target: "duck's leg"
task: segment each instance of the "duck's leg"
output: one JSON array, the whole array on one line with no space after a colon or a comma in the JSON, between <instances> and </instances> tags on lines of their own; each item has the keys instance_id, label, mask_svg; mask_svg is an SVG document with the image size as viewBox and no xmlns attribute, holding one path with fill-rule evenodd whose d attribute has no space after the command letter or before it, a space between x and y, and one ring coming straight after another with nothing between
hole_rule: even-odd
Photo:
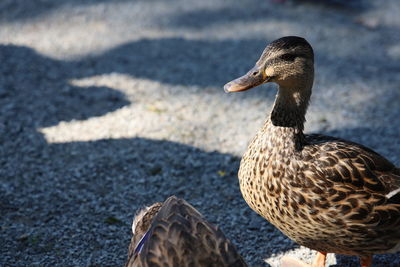
<instances>
[{"instance_id":1,"label":"duck's leg","mask_svg":"<svg viewBox=\"0 0 400 267\"><path fill-rule=\"evenodd\" d=\"M281 267L325 267L327 253L325 252L317 252L317 255L313 263L313 264L310 265L303 262L299 260L289 257L283 257L281 261Z\"/></svg>"},{"instance_id":2,"label":"duck's leg","mask_svg":"<svg viewBox=\"0 0 400 267\"><path fill-rule=\"evenodd\" d=\"M360 263L361 267L371 267L372 265L373 257L371 256L363 256L365 257L360 257Z\"/></svg>"},{"instance_id":3,"label":"duck's leg","mask_svg":"<svg viewBox=\"0 0 400 267\"><path fill-rule=\"evenodd\" d=\"M326 261L327 252L319 252L318 250L317 255L312 265L314 267L325 267Z\"/></svg>"}]
</instances>

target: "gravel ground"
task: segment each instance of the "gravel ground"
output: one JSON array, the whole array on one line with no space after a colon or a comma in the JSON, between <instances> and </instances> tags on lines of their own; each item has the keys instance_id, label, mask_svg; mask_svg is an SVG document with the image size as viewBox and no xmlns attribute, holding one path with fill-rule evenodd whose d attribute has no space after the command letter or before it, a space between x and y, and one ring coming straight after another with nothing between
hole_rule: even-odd
<instances>
[{"instance_id":1,"label":"gravel ground","mask_svg":"<svg viewBox=\"0 0 400 267\"><path fill-rule=\"evenodd\" d=\"M313 45L316 55L316 80L306 128L308 132L323 132L366 144L400 165L400 105L400 5L398 0L375 1L371 0L357 1L350 6L313 1L215 0L192 1L186 0L91 0L1 0L0 8L0 266L120 266L124 263L130 238L130 226L133 215L138 208L164 199L173 194L184 198L195 206L212 222L220 226L227 236L232 239L251 266L277 266L282 255L290 254L310 262L314 253L293 243L247 207L238 190L237 173L240 157L270 108L276 92L274 86L264 86L242 94L223 94L222 84L249 70L267 43L284 35L302 35ZM400 266L400 254L376 256L375 266ZM330 255L329 266L356 266L356 258Z\"/></svg>"}]
</instances>

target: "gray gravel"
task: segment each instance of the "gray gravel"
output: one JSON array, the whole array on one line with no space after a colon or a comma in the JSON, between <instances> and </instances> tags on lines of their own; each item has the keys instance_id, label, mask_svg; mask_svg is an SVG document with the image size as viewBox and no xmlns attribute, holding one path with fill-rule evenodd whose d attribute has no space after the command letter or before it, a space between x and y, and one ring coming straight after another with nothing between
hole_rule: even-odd
<instances>
[{"instance_id":1,"label":"gray gravel","mask_svg":"<svg viewBox=\"0 0 400 267\"><path fill-rule=\"evenodd\" d=\"M225 95L221 87L224 83L244 73L255 61L267 43L283 35L297 35L306 37L316 50L316 82L306 128L308 132L321 132L343 137L366 144L400 165L400 108L400 5L397 0L359 1L349 6L300 1L277 3L267 0L202 0L138 1L118 0L1 0L0 8L0 266L121 266L125 261L132 217L138 208L164 199L173 194L184 198L195 206L212 222L220 226L227 236L232 239L251 266L277 266L282 255L290 254L310 262L314 253L293 243L247 207L240 194L236 177L240 157L271 106L276 91L273 85L263 86L243 94ZM400 266L400 258L398 254L376 256L376 266ZM356 258L330 255L329 266L356 266Z\"/></svg>"}]
</instances>

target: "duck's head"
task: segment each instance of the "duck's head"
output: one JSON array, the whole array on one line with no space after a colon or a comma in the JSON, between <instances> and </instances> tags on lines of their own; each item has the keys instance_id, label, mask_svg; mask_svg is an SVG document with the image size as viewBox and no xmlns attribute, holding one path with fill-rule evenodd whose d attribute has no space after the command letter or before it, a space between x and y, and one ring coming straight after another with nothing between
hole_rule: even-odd
<instances>
[{"instance_id":1,"label":"duck's head","mask_svg":"<svg viewBox=\"0 0 400 267\"><path fill-rule=\"evenodd\" d=\"M142 209L136 214L132 224L133 242L132 246L136 249L146 233L147 233L150 228L152 222L154 218L162 207L162 203L158 202L148 207L146 207Z\"/></svg>"},{"instance_id":2,"label":"duck's head","mask_svg":"<svg viewBox=\"0 0 400 267\"><path fill-rule=\"evenodd\" d=\"M305 88L311 87L313 82L314 66L314 56L312 47L304 38L293 36L287 36L274 41L267 46L253 68L246 74L226 84L224 87L225 92L235 92L247 90L267 82L275 82L282 88L307 87Z\"/></svg>"}]
</instances>

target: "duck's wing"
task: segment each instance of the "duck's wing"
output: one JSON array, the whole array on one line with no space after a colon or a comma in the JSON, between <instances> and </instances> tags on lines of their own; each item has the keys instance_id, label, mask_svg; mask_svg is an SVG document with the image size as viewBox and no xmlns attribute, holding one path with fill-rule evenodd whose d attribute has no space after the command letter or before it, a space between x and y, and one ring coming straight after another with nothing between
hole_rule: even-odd
<instances>
[{"instance_id":1,"label":"duck's wing","mask_svg":"<svg viewBox=\"0 0 400 267\"><path fill-rule=\"evenodd\" d=\"M305 147L304 154L313 158L314 167L320 171L316 173L323 174L326 179L337 184L342 184L350 186L355 190L364 190L370 193L386 196L393 202L400 204L400 169L395 166L387 159L371 149L359 144L341 139L322 135L308 135L307 140L310 145Z\"/></svg>"},{"instance_id":2,"label":"duck's wing","mask_svg":"<svg viewBox=\"0 0 400 267\"><path fill-rule=\"evenodd\" d=\"M382 241L379 245L382 251L396 250L400 249L400 170L382 156L367 147L340 139L318 135L307 136L309 144L304 147L304 151L301 152L305 163L303 179L308 180L312 191L318 194L308 194L313 196L314 207L319 207L324 210L324 214L339 227L347 228L350 234L361 235L374 240L380 239ZM371 247L371 252L380 250Z\"/></svg>"},{"instance_id":3,"label":"duck's wing","mask_svg":"<svg viewBox=\"0 0 400 267\"><path fill-rule=\"evenodd\" d=\"M246 266L245 262L238 253L233 245L224 235L221 231L207 222L199 212L184 200L172 196L165 201L154 219L141 248L136 248L136 253L135 266L230 266Z\"/></svg>"}]
</instances>

